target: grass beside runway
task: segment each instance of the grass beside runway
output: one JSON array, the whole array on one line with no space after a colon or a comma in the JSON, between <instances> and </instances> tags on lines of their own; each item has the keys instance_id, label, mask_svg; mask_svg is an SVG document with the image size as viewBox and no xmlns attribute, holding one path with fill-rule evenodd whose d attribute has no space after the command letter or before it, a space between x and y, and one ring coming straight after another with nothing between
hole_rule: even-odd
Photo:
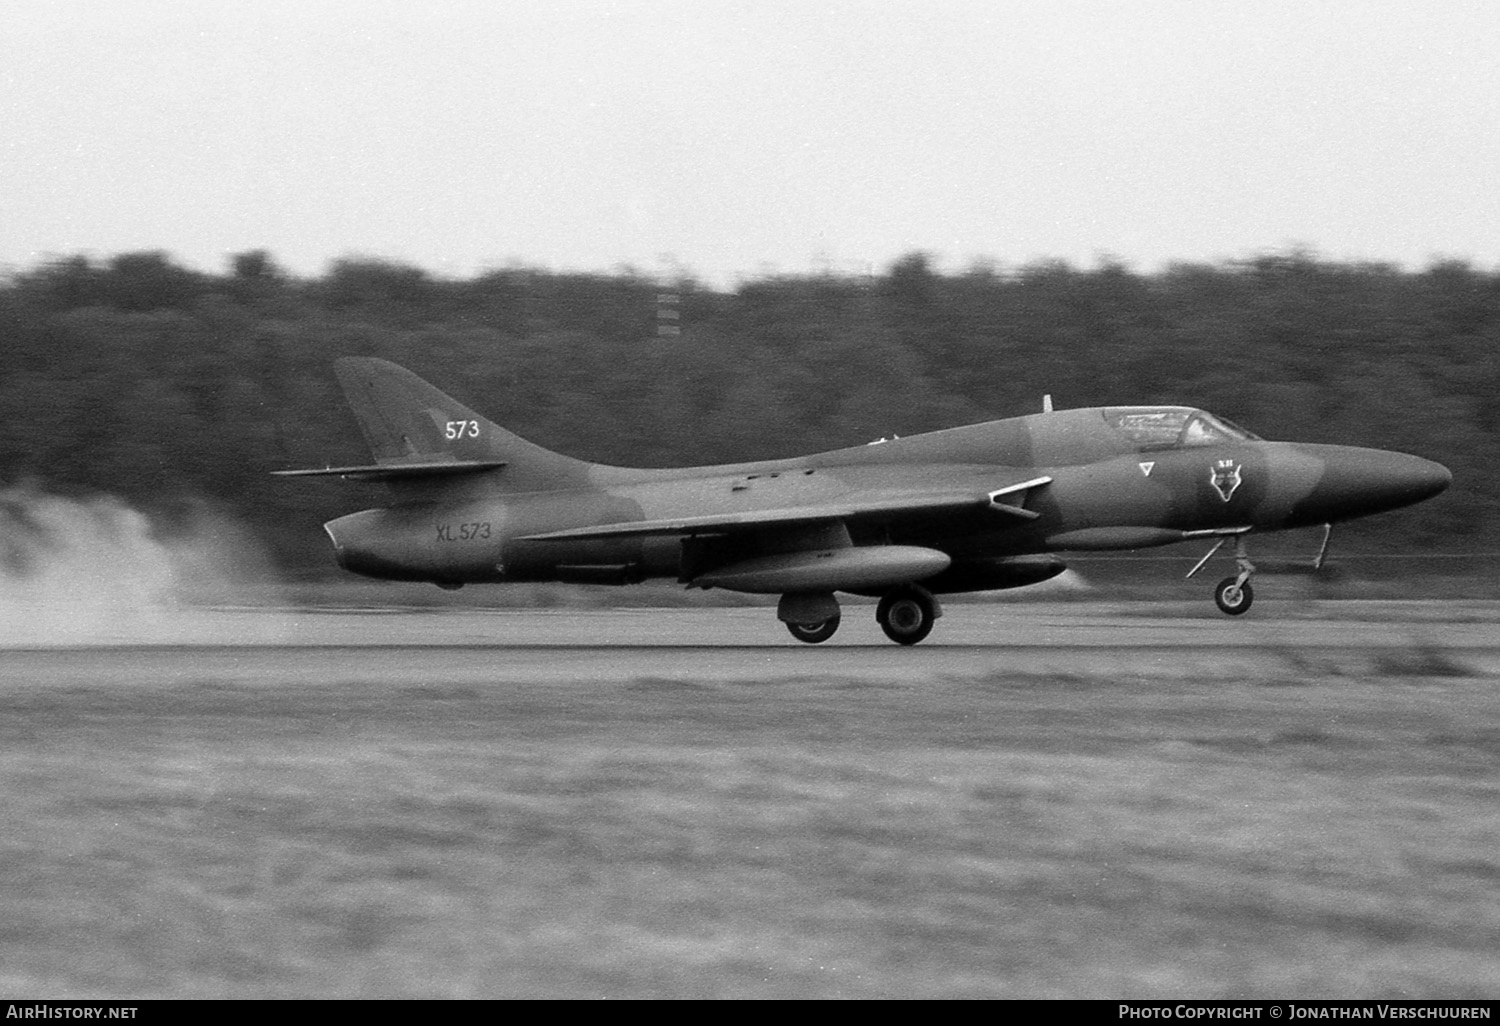
<instances>
[{"instance_id":1,"label":"grass beside runway","mask_svg":"<svg viewBox=\"0 0 1500 1026\"><path fill-rule=\"evenodd\" d=\"M1319 669L1213 681L1001 674L877 684L833 675L738 682L675 676L483 686L445 681L439 653L427 681L242 682L208 677L177 685L62 684L0 691L0 996L184 996L1441 997L1500 996L1500 711L1493 678L1468 675L1461 663L1427 651L1354 677Z\"/></svg>"}]
</instances>

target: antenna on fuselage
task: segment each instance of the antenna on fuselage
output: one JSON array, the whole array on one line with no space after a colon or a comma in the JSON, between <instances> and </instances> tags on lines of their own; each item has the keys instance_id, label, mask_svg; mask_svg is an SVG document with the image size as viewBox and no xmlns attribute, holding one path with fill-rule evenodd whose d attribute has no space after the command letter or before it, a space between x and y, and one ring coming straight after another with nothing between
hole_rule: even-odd
<instances>
[{"instance_id":1,"label":"antenna on fuselage","mask_svg":"<svg viewBox=\"0 0 1500 1026\"><path fill-rule=\"evenodd\" d=\"M1043 413L1053 413L1053 404L1052 395L1049 393L1043 395Z\"/></svg>"}]
</instances>

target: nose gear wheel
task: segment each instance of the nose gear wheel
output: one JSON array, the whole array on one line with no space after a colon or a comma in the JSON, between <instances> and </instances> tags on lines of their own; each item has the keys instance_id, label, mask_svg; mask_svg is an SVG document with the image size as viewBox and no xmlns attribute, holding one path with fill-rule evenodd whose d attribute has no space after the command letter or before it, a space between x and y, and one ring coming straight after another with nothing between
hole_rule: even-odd
<instances>
[{"instance_id":1,"label":"nose gear wheel","mask_svg":"<svg viewBox=\"0 0 1500 1026\"><path fill-rule=\"evenodd\" d=\"M1249 609L1253 600L1253 589L1248 581L1241 583L1239 577L1228 577L1219 582L1215 590L1214 599L1219 609L1227 615L1241 615Z\"/></svg>"}]
</instances>

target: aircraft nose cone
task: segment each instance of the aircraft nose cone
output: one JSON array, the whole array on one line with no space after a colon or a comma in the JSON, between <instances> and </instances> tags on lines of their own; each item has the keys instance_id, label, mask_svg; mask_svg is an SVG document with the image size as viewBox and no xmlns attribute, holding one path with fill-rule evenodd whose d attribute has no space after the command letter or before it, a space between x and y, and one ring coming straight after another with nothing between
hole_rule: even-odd
<instances>
[{"instance_id":1,"label":"aircraft nose cone","mask_svg":"<svg viewBox=\"0 0 1500 1026\"><path fill-rule=\"evenodd\" d=\"M1413 474L1417 477L1416 488L1420 493L1416 501L1420 501L1437 495L1446 490L1452 483L1453 478L1450 470L1445 466L1436 462L1416 457L1408 457L1420 465L1411 469Z\"/></svg>"},{"instance_id":2,"label":"aircraft nose cone","mask_svg":"<svg viewBox=\"0 0 1500 1026\"><path fill-rule=\"evenodd\" d=\"M1380 478L1378 491L1382 498L1397 507L1422 501L1440 494L1451 485L1452 475L1448 468L1434 461L1402 453L1380 453L1381 460L1376 461L1376 471Z\"/></svg>"},{"instance_id":3,"label":"aircraft nose cone","mask_svg":"<svg viewBox=\"0 0 1500 1026\"><path fill-rule=\"evenodd\" d=\"M1330 521L1352 518L1399 508L1431 498L1448 488L1452 481L1451 471L1439 463L1409 454L1379 450L1332 446L1312 447L1325 466L1321 478L1301 505L1303 512L1313 520Z\"/></svg>"}]
</instances>

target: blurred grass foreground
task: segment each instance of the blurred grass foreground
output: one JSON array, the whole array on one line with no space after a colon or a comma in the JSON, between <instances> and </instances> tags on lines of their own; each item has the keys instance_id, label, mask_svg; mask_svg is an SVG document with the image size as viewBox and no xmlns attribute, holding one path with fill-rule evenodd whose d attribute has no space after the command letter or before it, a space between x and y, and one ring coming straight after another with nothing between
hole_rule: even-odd
<instances>
[{"instance_id":1,"label":"blurred grass foreground","mask_svg":"<svg viewBox=\"0 0 1500 1026\"><path fill-rule=\"evenodd\" d=\"M1352 675L1327 667L1203 679L1003 671L970 676L869 680L829 673L710 680L672 672L600 682L567 677L491 686L446 680L440 653L421 683L335 670L316 680L245 650L236 659L160 681L121 671L80 680L63 653L48 677L6 678L0 706L0 992L5 997L1495 997L1500 991L1500 819L1500 719L1491 678L1428 652Z\"/></svg>"}]
</instances>

